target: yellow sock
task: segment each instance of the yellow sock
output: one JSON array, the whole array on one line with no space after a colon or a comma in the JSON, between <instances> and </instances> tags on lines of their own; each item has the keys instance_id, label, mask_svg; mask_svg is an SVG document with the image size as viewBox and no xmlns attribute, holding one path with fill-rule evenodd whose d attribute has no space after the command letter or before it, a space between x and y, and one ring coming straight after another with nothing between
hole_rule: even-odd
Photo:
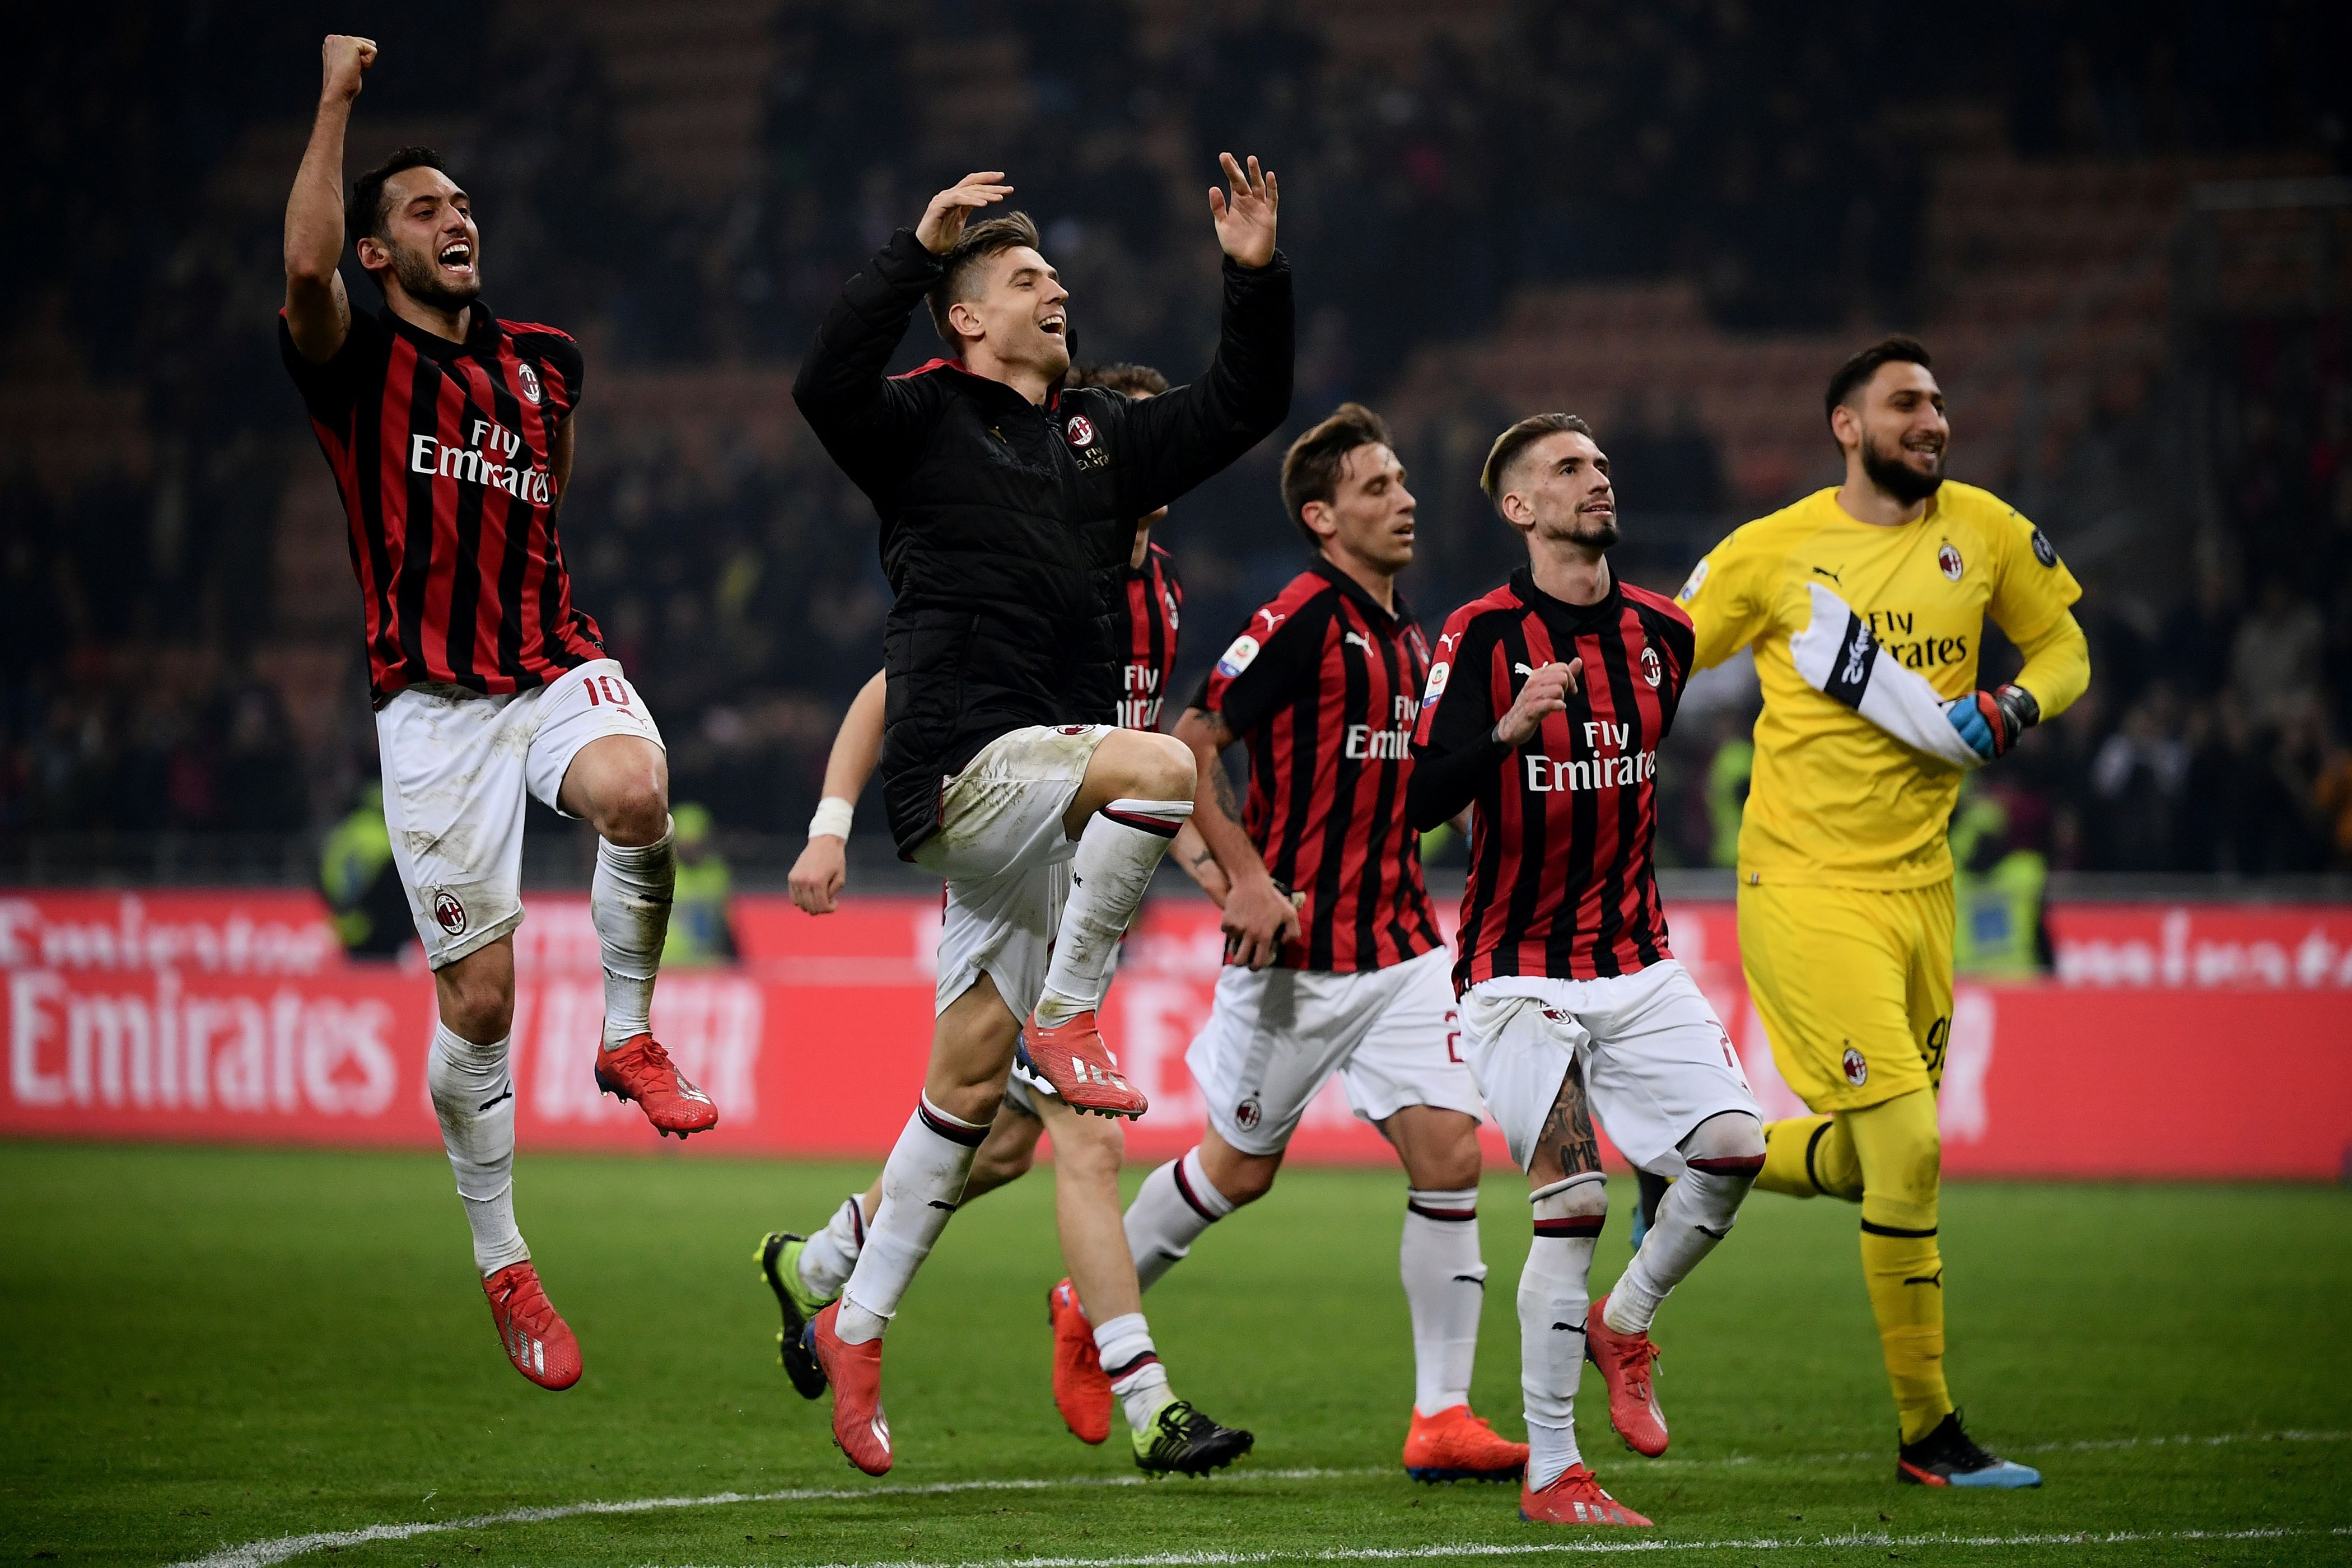
<instances>
[{"instance_id":1,"label":"yellow sock","mask_svg":"<svg viewBox=\"0 0 2352 1568\"><path fill-rule=\"evenodd\" d=\"M1825 1194L1858 1203L1864 1194L1861 1171L1851 1136L1836 1117L1811 1114L1769 1123L1763 1129L1767 1145L1765 1166L1756 1184L1761 1189L1797 1197Z\"/></svg>"},{"instance_id":2,"label":"yellow sock","mask_svg":"<svg viewBox=\"0 0 2352 1568\"><path fill-rule=\"evenodd\" d=\"M1943 1370L1945 1346L1943 1271L1937 1238L1940 1150L1933 1090L1920 1089L1860 1111L1840 1113L1863 1173L1860 1255L1905 1442L1916 1442L1929 1433L1954 1409Z\"/></svg>"}]
</instances>

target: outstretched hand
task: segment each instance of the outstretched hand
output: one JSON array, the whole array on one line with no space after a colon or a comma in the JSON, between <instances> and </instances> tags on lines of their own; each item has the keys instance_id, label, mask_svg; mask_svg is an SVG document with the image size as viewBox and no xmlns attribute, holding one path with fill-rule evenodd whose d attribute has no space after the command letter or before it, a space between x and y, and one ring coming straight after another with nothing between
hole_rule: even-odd
<instances>
[{"instance_id":1,"label":"outstretched hand","mask_svg":"<svg viewBox=\"0 0 2352 1568\"><path fill-rule=\"evenodd\" d=\"M1216 234L1225 254L1244 268L1258 268L1270 264L1276 247L1278 183L1270 170L1262 172L1256 156L1248 157L1246 170L1231 153L1220 153L1220 161L1232 194L1213 185L1208 195Z\"/></svg>"},{"instance_id":2,"label":"outstretched hand","mask_svg":"<svg viewBox=\"0 0 2352 1568\"><path fill-rule=\"evenodd\" d=\"M331 34L322 42L322 99L350 102L361 92L362 74L374 62L379 46L370 38Z\"/></svg>"},{"instance_id":3,"label":"outstretched hand","mask_svg":"<svg viewBox=\"0 0 2352 1568\"><path fill-rule=\"evenodd\" d=\"M1580 689L1582 662L1580 657L1564 665L1557 662L1547 664L1530 674L1509 709L1495 727L1496 739L1513 748L1523 744L1536 734L1545 718L1566 710L1566 696Z\"/></svg>"},{"instance_id":4,"label":"outstretched hand","mask_svg":"<svg viewBox=\"0 0 2352 1568\"><path fill-rule=\"evenodd\" d=\"M968 174L954 186L934 195L916 230L917 240L933 256L944 256L958 241L972 211L1001 201L1014 189L1003 182L1003 171L983 171Z\"/></svg>"}]
</instances>

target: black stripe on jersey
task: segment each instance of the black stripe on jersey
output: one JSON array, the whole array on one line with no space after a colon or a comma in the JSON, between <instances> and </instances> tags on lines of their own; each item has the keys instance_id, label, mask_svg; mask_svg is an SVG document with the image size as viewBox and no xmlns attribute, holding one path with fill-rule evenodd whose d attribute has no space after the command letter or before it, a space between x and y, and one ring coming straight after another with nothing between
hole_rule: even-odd
<instances>
[{"instance_id":1,"label":"black stripe on jersey","mask_svg":"<svg viewBox=\"0 0 2352 1568\"><path fill-rule=\"evenodd\" d=\"M1348 714L1369 711L1369 671L1364 664L1348 658L1346 637L1351 631L1370 641L1369 631L1344 599L1335 595L1331 626L1340 637L1336 651L1344 674L1344 693L1334 724L1341 742L1333 784L1328 793L1332 805L1326 817L1313 896L1317 929L1307 932L1307 969L1330 970L1334 963L1336 921L1330 917L1340 896L1341 879L1363 769L1362 762L1346 757L1344 732ZM1302 798L1310 792L1313 774L1294 773L1293 787ZM1318 728L1322 718L1321 693L1318 688Z\"/></svg>"},{"instance_id":2,"label":"black stripe on jersey","mask_svg":"<svg viewBox=\"0 0 2352 1568\"><path fill-rule=\"evenodd\" d=\"M358 404L351 419L352 443L348 455L352 480L350 492L357 496L362 521L357 531L363 534L368 567L363 582L372 587L374 598L375 639L370 651L371 668L392 664L390 655L398 644L400 624L395 612L395 597L383 510L383 420L380 400L371 418L362 416L369 411L364 402ZM355 565L363 541L355 537L350 543Z\"/></svg>"},{"instance_id":3,"label":"black stripe on jersey","mask_svg":"<svg viewBox=\"0 0 2352 1568\"><path fill-rule=\"evenodd\" d=\"M1580 892L1575 899L1561 900L1561 912L1567 917L1564 928L1558 924L1547 944L1547 973L1571 975L1577 972L1570 966L1583 917L1584 895L1593 889L1601 789L1571 791L1570 843L1563 884ZM1564 718L1568 724L1570 758L1597 761L1597 750L1587 743L1581 722L1593 717L1590 689L1595 674L1589 667L1583 673L1584 689L1572 699ZM1595 942L1594 973L1606 976L1620 972ZM1555 647L1552 657L1563 663L1581 655L1575 640L1564 647ZM1543 861L1532 860L1523 863L1522 877L1534 881L1543 874ZM1559 631L1538 613L1535 618L1545 626L1546 636L1557 636Z\"/></svg>"},{"instance_id":4,"label":"black stripe on jersey","mask_svg":"<svg viewBox=\"0 0 2352 1568\"><path fill-rule=\"evenodd\" d=\"M506 530L503 551L497 575L499 614L496 647L499 669L513 669L520 664L523 580L535 510L509 496L505 510ZM493 386L496 416L519 436L525 432L526 421L520 400L508 390L502 355L486 364L487 378ZM543 399L538 410L543 438L551 453L554 428ZM521 346L519 339L513 346L519 359Z\"/></svg>"},{"instance_id":5,"label":"black stripe on jersey","mask_svg":"<svg viewBox=\"0 0 2352 1568\"><path fill-rule=\"evenodd\" d=\"M1287 805L1286 816L1278 823L1270 820L1266 826L1276 850L1275 877L1286 890L1294 890L1297 858L1317 793L1313 785L1319 757L1321 692L1319 681L1302 682L1300 689L1286 711L1290 741L1289 801L1269 800L1269 808ZM1260 731L1269 791L1277 776L1274 764L1276 721L1266 723ZM1328 636L1337 596L1326 595L1314 607L1318 614L1315 635L1318 645ZM1293 637L1307 629L1294 626Z\"/></svg>"},{"instance_id":6,"label":"black stripe on jersey","mask_svg":"<svg viewBox=\"0 0 2352 1568\"><path fill-rule=\"evenodd\" d=\"M1526 931L1534 920L1542 897L1542 869L1548 853L1548 817L1538 810L1524 816L1519 845L1520 874L1508 891L1509 913L1506 931ZM1522 665L1531 669L1538 663L1535 648L1527 635L1527 616L1516 616L1505 626L1496 640L1513 674ZM1516 945L1496 950L1496 962L1497 972L1520 973ZM1522 767L1527 748L1542 744L1540 725L1533 736L1512 752L1507 765L1514 770ZM1499 833L1490 836L1500 850L1506 836ZM1516 700L1518 683L1507 687ZM1495 704L1499 710L1508 709L1499 699ZM1488 672L1481 671L1481 679L1490 679ZM1495 875L1499 878L1499 859Z\"/></svg>"},{"instance_id":7,"label":"black stripe on jersey","mask_svg":"<svg viewBox=\"0 0 2352 1568\"><path fill-rule=\"evenodd\" d=\"M478 568L486 505L494 487L488 485L460 485L453 515L455 542L450 566L450 596L443 641L446 667L461 679L477 674L475 649L480 607L482 573ZM454 364L446 367L446 381L459 392L457 416L460 438L469 449L474 446L469 426L474 419L487 416L478 410L464 369Z\"/></svg>"},{"instance_id":8,"label":"black stripe on jersey","mask_svg":"<svg viewBox=\"0 0 2352 1568\"><path fill-rule=\"evenodd\" d=\"M1614 952L1623 929L1628 873L1647 859L1634 853L1641 824L1641 791L1635 786L1616 789L1616 849L1601 886L1600 922L1594 947L1595 971L1605 975L1623 973ZM1615 722L1625 727L1628 738L1618 749L1618 755L1638 756L1643 748L1642 718L1622 629L1622 613L1597 638ZM1637 947L1645 965L1657 961L1653 944L1637 936Z\"/></svg>"},{"instance_id":9,"label":"black stripe on jersey","mask_svg":"<svg viewBox=\"0 0 2352 1568\"><path fill-rule=\"evenodd\" d=\"M436 475L416 473L403 453L394 458L404 475L406 490L404 542L396 593L398 613L396 627L404 655L404 683L421 683L432 679L423 635L434 552L432 547L436 511L433 495ZM426 428L439 438L438 403L439 366L413 344L396 343L394 357L405 351L411 362L404 437L417 427L419 399L433 416Z\"/></svg>"},{"instance_id":10,"label":"black stripe on jersey","mask_svg":"<svg viewBox=\"0 0 2352 1568\"><path fill-rule=\"evenodd\" d=\"M1392 834L1405 831L1401 803L1395 796L1400 770L1382 767L1373 809L1368 818L1358 897L1356 952L1377 952L1377 930L1384 892L1382 875L1384 858ZM1396 641L1387 637L1371 637L1369 626L1367 639L1378 648L1385 689L1391 694L1388 713L1366 710L1370 737L1393 724L1394 696L1407 689L1409 683L1400 672ZM1401 931L1395 935L1401 946L1411 945Z\"/></svg>"}]
</instances>

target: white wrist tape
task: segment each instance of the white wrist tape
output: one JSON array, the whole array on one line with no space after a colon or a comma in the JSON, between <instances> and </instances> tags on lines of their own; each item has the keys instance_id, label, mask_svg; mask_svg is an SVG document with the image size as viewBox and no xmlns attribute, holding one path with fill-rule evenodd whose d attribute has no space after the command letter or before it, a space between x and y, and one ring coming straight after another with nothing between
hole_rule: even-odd
<instances>
[{"instance_id":1,"label":"white wrist tape","mask_svg":"<svg viewBox=\"0 0 2352 1568\"><path fill-rule=\"evenodd\" d=\"M854 802L847 798L827 795L821 800L811 819L808 831L809 837L832 836L846 841L850 835L854 813Z\"/></svg>"},{"instance_id":2,"label":"white wrist tape","mask_svg":"<svg viewBox=\"0 0 2352 1568\"><path fill-rule=\"evenodd\" d=\"M1807 627L1789 639L1791 659L1803 679L1906 744L1960 768L1973 768L1984 763L1944 715L1945 701L1924 677L1890 658L1878 644L1867 623L1829 588L1811 582L1811 618Z\"/></svg>"}]
</instances>

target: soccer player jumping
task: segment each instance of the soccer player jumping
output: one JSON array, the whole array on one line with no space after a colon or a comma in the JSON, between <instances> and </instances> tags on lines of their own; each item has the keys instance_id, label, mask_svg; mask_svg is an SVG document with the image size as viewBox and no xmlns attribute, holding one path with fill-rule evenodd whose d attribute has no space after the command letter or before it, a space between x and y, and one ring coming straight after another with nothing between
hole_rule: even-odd
<instances>
[{"instance_id":1,"label":"soccer player jumping","mask_svg":"<svg viewBox=\"0 0 2352 1568\"><path fill-rule=\"evenodd\" d=\"M921 1099L883 1170L883 1198L841 1297L814 1321L814 1348L834 1394L833 1432L854 1465L878 1475L893 1462L880 1394L882 1333L951 1213L1003 1096L1020 1038L1037 1074L1074 1110L1129 1117L1147 1107L1104 1051L1095 1015L1114 954L1163 852L1192 815L1195 776L1189 750L1170 737L1077 720L1103 662L1098 574L1126 553L1115 520L1146 517L1222 469L1281 424L1290 399L1294 332L1289 268L1275 247L1278 190L1272 175L1225 155L1210 210L1225 258L1223 332L1214 363L1194 384L1140 402L1102 388L1066 390L1068 297L1024 214L966 224L1012 191L997 172L976 173L934 197L917 227L897 233L829 313L794 384L795 401L827 450L877 508L883 564L896 590L884 637L887 695L881 766L886 806L901 855L946 879L933 1047ZM919 301L956 354L899 378L884 374Z\"/></svg>"},{"instance_id":2,"label":"soccer player jumping","mask_svg":"<svg viewBox=\"0 0 2352 1568\"><path fill-rule=\"evenodd\" d=\"M1964 770L2000 758L2024 729L2070 705L2089 683L2087 639L2069 610L2081 591L2042 531L1989 491L1944 479L1949 426L1925 347L1895 336L1853 355L1830 379L1826 418L1845 461L1845 480L1737 531L1697 564L1678 596L1696 624L1696 663L1704 668L1752 644L1764 697L1738 859L1738 942L1748 983L1783 1078L1816 1114L1771 1124L1762 1187L1803 1198L1824 1193L1860 1204L1861 1260L1899 1417L1898 1479L1934 1486L2011 1488L2039 1485L2039 1472L1989 1454L1964 1433L1946 1384L1937 1100L1952 1016L1954 910L1948 829ZM1989 691L1975 689L1987 614L2026 656L2014 682Z\"/></svg>"},{"instance_id":3,"label":"soccer player jumping","mask_svg":"<svg viewBox=\"0 0 2352 1568\"><path fill-rule=\"evenodd\" d=\"M1004 1098L973 1159L959 1207L1027 1173L1042 1136L1053 1137L1057 1230L1070 1274L1048 1291L1048 1317L1055 1339L1054 1398L1071 1432L1092 1445L1108 1440L1115 1401L1127 1416L1136 1464L1147 1472L1199 1474L1225 1466L1249 1450L1252 1434L1221 1426L1176 1395L1150 1334L1122 1224L1118 1179L1125 1146L1118 1119L1085 1116L1066 1103L1017 1054ZM1113 614L1108 675L1094 700L1125 728L1155 731L1178 643L1182 587L1171 557L1150 537L1165 509L1135 524L1133 544L1106 587ZM839 1293L854 1268L884 1194L879 1177L864 1193L850 1196L812 1237L780 1230L764 1236L756 1258L782 1313L779 1361L803 1398L819 1397L826 1384L806 1327ZM827 761L824 793L789 882L795 903L813 916L832 913L846 877L845 845L855 806L881 754L887 674L877 674L850 705ZM1136 399L1164 394L1168 382L1149 366L1116 365L1072 374L1069 385L1105 387ZM1171 852L1220 904L1225 880L1188 822Z\"/></svg>"},{"instance_id":4,"label":"soccer player jumping","mask_svg":"<svg viewBox=\"0 0 2352 1568\"><path fill-rule=\"evenodd\" d=\"M1409 1177L1400 1264L1412 1326L1416 1389L1402 1462L1416 1479L1508 1479L1522 1473L1528 1450L1496 1435L1467 1404L1486 1279L1476 1225L1479 1099L1454 1042L1444 942L1423 885L1417 838L1403 819L1410 733L1430 649L1393 581L1413 558L1416 504L1381 421L1349 403L1294 442L1281 469L1285 508L1317 555L1234 639L1178 724L1210 793L1192 820L1231 881L1222 920L1229 942L1211 1016L1187 1054L1210 1123L1200 1146L1148 1176L1126 1215L1129 1244L1145 1288L1165 1275L1214 1222L1267 1193L1309 1102L1336 1072L1357 1115L1377 1125L1397 1152ZM1234 806L1220 755L1232 744L1247 744L1252 764L1246 814Z\"/></svg>"},{"instance_id":5,"label":"soccer player jumping","mask_svg":"<svg viewBox=\"0 0 2352 1568\"><path fill-rule=\"evenodd\" d=\"M392 851L436 982L439 1023L428 1058L428 1084L473 1233L475 1256L503 1346L520 1373L544 1388L568 1388L582 1373L578 1342L547 1299L514 1219L511 1188L515 1100L508 1062L515 998L512 932L523 918L519 885L526 794L594 826L600 840L590 900L605 976L605 1016L594 1078L603 1090L637 1102L658 1131L681 1137L716 1125L716 1106L677 1072L647 1021L675 876L661 735L589 616L572 607L555 520L572 470L583 361L572 338L551 327L498 319L480 300L481 242L468 198L429 149L405 148L355 181L348 214L341 191L345 128L377 46L363 37L326 37L321 101L287 209L281 357L303 398L345 507L363 618ZM338 268L347 231L360 265L383 299L380 313L353 310Z\"/></svg>"},{"instance_id":6,"label":"soccer player jumping","mask_svg":"<svg viewBox=\"0 0 2352 1568\"><path fill-rule=\"evenodd\" d=\"M1725 1237L1765 1157L1759 1115L1727 1037L1703 994L1672 953L1654 873L1656 760L1691 665L1691 623L1670 600L1616 580L1605 555L1620 536L1607 460L1581 418L1551 413L1518 421L1494 442L1480 485L1528 545L1530 566L1448 618L1421 707L1408 809L1423 831L1471 807L1470 862L1454 971L1469 1065L1531 1186L1535 1236L1519 1285L1523 1389L1530 1452L1520 1506L1523 1518L1561 1524L1648 1525L1601 1489L1579 1457L1571 1407L1585 1359L1602 1371L1615 1429L1640 1454L1663 1454L1669 1436L1652 1386L1650 1326L1662 1300ZM1587 1278L1607 1206L1593 1113L1635 1167L1675 1181L1633 1262L1608 1298L1589 1303Z\"/></svg>"}]
</instances>

